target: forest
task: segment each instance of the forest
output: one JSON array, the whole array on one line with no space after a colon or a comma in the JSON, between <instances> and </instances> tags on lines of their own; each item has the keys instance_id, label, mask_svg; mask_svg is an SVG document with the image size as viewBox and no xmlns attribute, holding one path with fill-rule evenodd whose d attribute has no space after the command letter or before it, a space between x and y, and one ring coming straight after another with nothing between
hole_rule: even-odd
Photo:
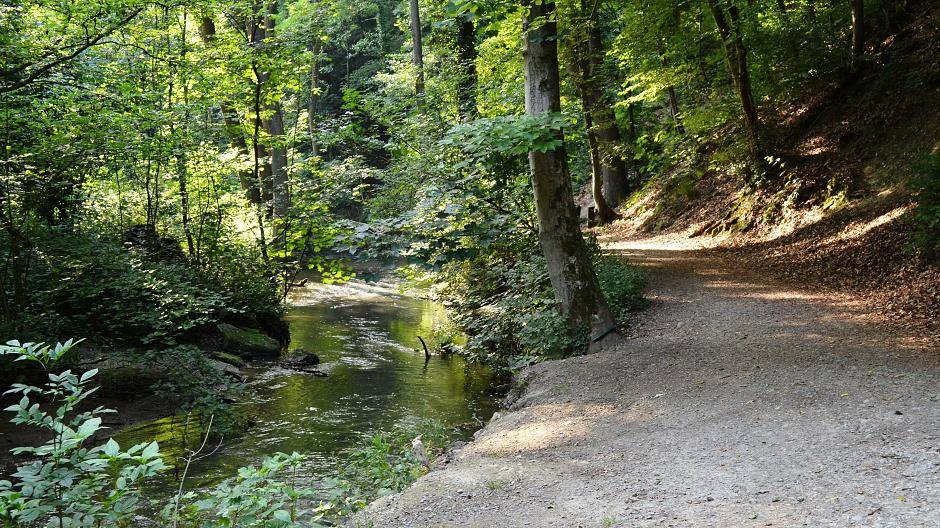
<instances>
[{"instance_id":1,"label":"forest","mask_svg":"<svg viewBox=\"0 0 940 528\"><path fill-rule=\"evenodd\" d=\"M541 394L526 373L568 368L572 361L640 350L648 337L656 357L674 342L717 333L722 343L757 335L770 337L828 335L815 314L774 333L778 321L804 313L787 304L778 315L754 315L737 305L711 316L671 314L668 303L697 288L689 303L722 294L727 285L693 282L713 272L743 290L725 300L799 298L775 293L780 284L807 289L820 299L840 293L858 300L859 312L893 326L870 341L893 347L858 364L918 349L928 364L912 384L932 393L940 302L940 8L928 0L87 0L8 0L0 4L0 334L0 373L5 411L0 440L0 525L33 526L476 526L466 519L398 517L368 504L401 491L451 458L452 443L471 439L500 405L513 410ZM575 400L616 368L633 384L683 361L668 364L615 362L583 381ZM914 524L940 515L933 495L917 513L880 506L876 513ZM589 526L661 526L627 521L628 512L605 515L570 510ZM487 508L513 482L490 477L471 498ZM538 526L575 526L556 511L533 515ZM923 435L940 422L938 412L921 407ZM831 330L849 350L862 331ZM703 370L713 349L689 347ZM871 389L843 390L833 409ZM830 520L826 511L781 520ZM343 430L325 416L344 415ZM607 380L597 397L622 382ZM678 525L708 525L692 516Z\"/></svg>"}]
</instances>

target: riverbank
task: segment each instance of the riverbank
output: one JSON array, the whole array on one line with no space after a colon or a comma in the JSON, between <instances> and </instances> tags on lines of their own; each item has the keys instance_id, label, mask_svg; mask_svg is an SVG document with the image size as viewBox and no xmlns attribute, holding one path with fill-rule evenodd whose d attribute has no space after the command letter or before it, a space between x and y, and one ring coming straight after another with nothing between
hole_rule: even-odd
<instances>
[{"instance_id":1,"label":"riverbank","mask_svg":"<svg viewBox=\"0 0 940 528\"><path fill-rule=\"evenodd\" d=\"M935 337L883 320L852 295L804 290L736 267L733 262L703 252L645 246L640 242L623 242L611 248L650 270L650 308L637 319L624 343L597 354L539 364L524 373L525 392L508 413L497 415L471 442L454 453L449 464L426 475L405 492L378 501L349 521L350 526L400 527L577 526L936 526L940 519L940 455L938 451L940 366Z\"/></svg>"}]
</instances>

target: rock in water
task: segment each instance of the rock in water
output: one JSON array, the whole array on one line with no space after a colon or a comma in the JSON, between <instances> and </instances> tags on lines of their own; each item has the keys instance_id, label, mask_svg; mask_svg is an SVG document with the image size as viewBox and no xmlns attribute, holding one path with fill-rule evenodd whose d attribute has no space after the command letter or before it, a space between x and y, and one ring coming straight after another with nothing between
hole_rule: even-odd
<instances>
[{"instance_id":1,"label":"rock in water","mask_svg":"<svg viewBox=\"0 0 940 528\"><path fill-rule=\"evenodd\" d=\"M280 355L281 347L278 341L268 336L260 330L241 328L221 322L217 327L223 337L223 350L243 358L274 358Z\"/></svg>"},{"instance_id":2,"label":"rock in water","mask_svg":"<svg viewBox=\"0 0 940 528\"><path fill-rule=\"evenodd\" d=\"M284 358L282 362L284 366L294 368L307 368L319 365L320 359L317 354L314 353L302 348L296 348L288 356Z\"/></svg>"}]
</instances>

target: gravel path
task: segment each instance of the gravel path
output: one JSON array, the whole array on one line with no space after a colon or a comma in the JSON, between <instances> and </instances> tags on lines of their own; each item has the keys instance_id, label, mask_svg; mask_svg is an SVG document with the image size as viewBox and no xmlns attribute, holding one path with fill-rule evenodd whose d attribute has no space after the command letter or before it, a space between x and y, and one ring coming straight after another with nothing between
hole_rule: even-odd
<instances>
[{"instance_id":1,"label":"gravel path","mask_svg":"<svg viewBox=\"0 0 940 528\"><path fill-rule=\"evenodd\" d=\"M733 268L733 263L699 257L695 252L644 248L641 244L625 242L614 248L649 270L650 308L639 317L626 341L597 354L541 364L526 372L527 390L510 410L498 416L444 468L431 472L402 494L379 500L349 523L353 526L396 527L458 527L837 526L940 527L940 348L926 336L906 335L872 324L852 298L794 290Z\"/></svg>"}]
</instances>

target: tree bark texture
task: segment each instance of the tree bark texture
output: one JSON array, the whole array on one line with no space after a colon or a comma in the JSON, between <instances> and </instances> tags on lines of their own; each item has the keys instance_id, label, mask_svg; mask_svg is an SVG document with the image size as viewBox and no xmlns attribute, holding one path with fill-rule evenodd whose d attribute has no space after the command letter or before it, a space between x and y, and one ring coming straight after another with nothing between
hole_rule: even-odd
<instances>
[{"instance_id":1,"label":"tree bark texture","mask_svg":"<svg viewBox=\"0 0 940 528\"><path fill-rule=\"evenodd\" d=\"M410 25L412 41L412 63L416 70L415 91L418 96L422 96L425 91L425 86L423 56L422 30L421 26L419 6L418 0L409 0Z\"/></svg>"},{"instance_id":2,"label":"tree bark texture","mask_svg":"<svg viewBox=\"0 0 940 528\"><path fill-rule=\"evenodd\" d=\"M270 114L264 122L265 129L270 139L271 165L272 208L274 216L278 218L286 217L290 205L289 186L287 171L287 148L284 142L283 112L280 102L281 96L278 87L273 87L276 92L273 101L266 105L266 113ZM266 38L273 38L275 33L275 19L278 7L277 0L268 2L264 19Z\"/></svg>"},{"instance_id":3,"label":"tree bark texture","mask_svg":"<svg viewBox=\"0 0 940 528\"><path fill-rule=\"evenodd\" d=\"M593 335L603 334L615 327L615 322L603 296L579 226L579 221L575 209L564 144L546 152L533 151L528 154L538 220L540 244L547 263L548 271L560 312L573 326L590 328ZM557 26L554 20L555 3L549 1L523 0L523 39L525 82L525 105L528 116L538 116L560 111L560 94L557 43Z\"/></svg>"},{"instance_id":4,"label":"tree bark texture","mask_svg":"<svg viewBox=\"0 0 940 528\"><path fill-rule=\"evenodd\" d=\"M743 40L740 16L737 8L734 3L723 0L708 0L708 6L713 16L725 49L727 61L733 84L742 106L751 155L755 160L759 160L762 154L762 149L760 139L760 125L750 81L747 59L747 51Z\"/></svg>"},{"instance_id":5,"label":"tree bark texture","mask_svg":"<svg viewBox=\"0 0 940 528\"><path fill-rule=\"evenodd\" d=\"M852 27L852 48L853 66L857 68L864 53L864 45L865 37L864 30L865 26L864 13L864 0L850 0L851 5Z\"/></svg>"},{"instance_id":6,"label":"tree bark texture","mask_svg":"<svg viewBox=\"0 0 940 528\"><path fill-rule=\"evenodd\" d=\"M589 14L588 30L589 30L588 46L590 70L589 84L593 86L593 90L596 98L591 111L593 123L596 133L602 172L601 172L605 194L610 205L614 207L620 204L631 191L624 162L617 151L621 144L621 137L612 104L606 95L605 89L608 82L603 60L604 54L603 43L595 3L582 1L582 10Z\"/></svg>"}]
</instances>

